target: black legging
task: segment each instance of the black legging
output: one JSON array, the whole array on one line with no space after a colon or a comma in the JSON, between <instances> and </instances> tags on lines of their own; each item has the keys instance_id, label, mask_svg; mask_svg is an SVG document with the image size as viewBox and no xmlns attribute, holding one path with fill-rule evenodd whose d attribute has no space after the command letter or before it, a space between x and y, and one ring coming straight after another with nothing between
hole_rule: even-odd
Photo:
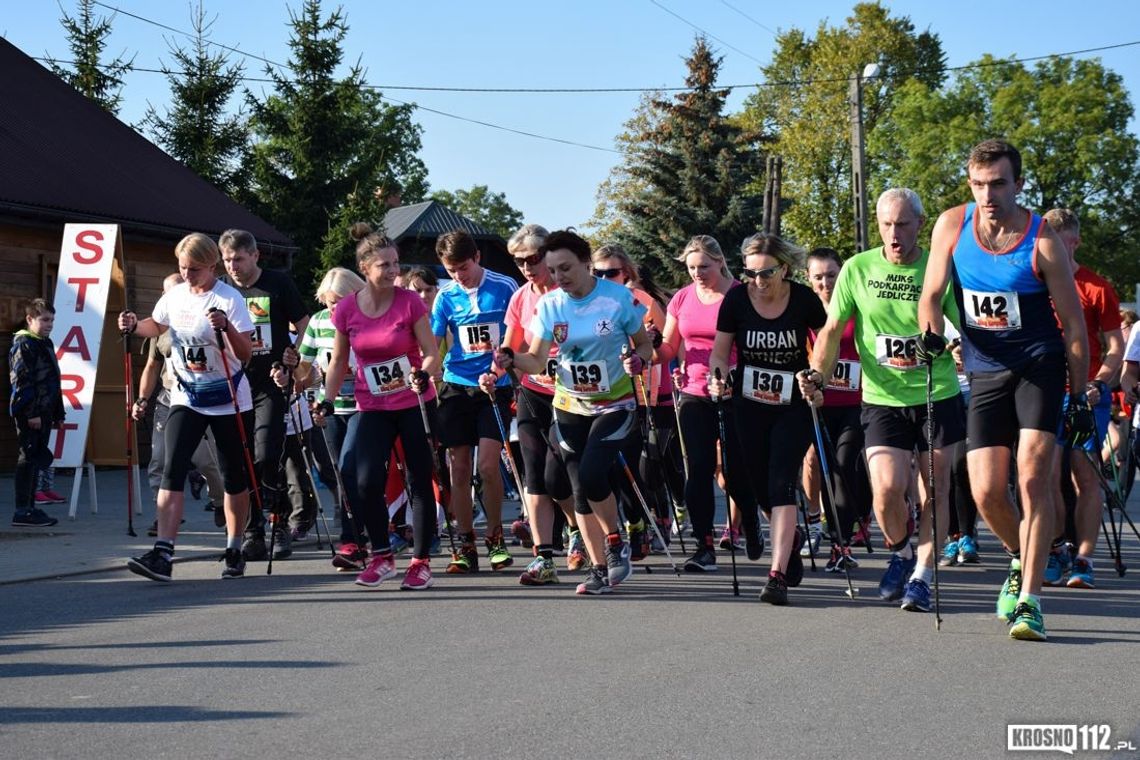
<instances>
[{"instance_id":1,"label":"black legging","mask_svg":"<svg viewBox=\"0 0 1140 760\"><path fill-rule=\"evenodd\" d=\"M388 527L389 519L385 493L391 451L398 435L403 444L406 484L411 495L415 556L420 559L428 559L436 525L435 501L432 486L432 451L424 430L422 418L418 406L400 410L358 412L350 422L349 438L355 443L355 455L357 484L362 504L362 517L371 540L374 554L390 551Z\"/></svg>"},{"instance_id":2,"label":"black legging","mask_svg":"<svg viewBox=\"0 0 1140 760\"><path fill-rule=\"evenodd\" d=\"M335 414L326 418L326 424L322 431L324 439L332 459L340 471L345 493L341 499L338 494L337 511L341 522L340 537L341 543L360 542L362 546L368 542L361 513L357 484L354 449L345 445L350 420L358 413L351 414ZM344 509L345 501L353 515L354 521L350 522Z\"/></svg>"},{"instance_id":3,"label":"black legging","mask_svg":"<svg viewBox=\"0 0 1140 760\"><path fill-rule=\"evenodd\" d=\"M672 507L669 498L670 493L674 499L682 498L685 486L682 460L676 435L675 414L672 404L652 407L652 418L657 432L656 451L650 452L653 444L647 437L647 444L643 450L639 467L642 482L647 484L648 489L645 495L650 502L659 520L664 521L672 516ZM648 436L652 436L652 429L647 425L643 430ZM640 414L645 417L646 407L639 407Z\"/></svg>"},{"instance_id":4,"label":"black legging","mask_svg":"<svg viewBox=\"0 0 1140 760\"><path fill-rule=\"evenodd\" d=\"M717 463L718 423L716 405L711 399L682 392L680 408L681 432L688 458L688 479L685 485L685 502L688 507L694 535L698 540L712 541L714 526L714 476ZM734 473L745 473L746 469L736 432L736 421L729 402L725 402L724 411L727 441L725 453L731 477L726 478L730 496L744 515L755 514L756 502L749 477L738 477Z\"/></svg>"},{"instance_id":5,"label":"black legging","mask_svg":"<svg viewBox=\"0 0 1140 760\"><path fill-rule=\"evenodd\" d=\"M961 440L950 448L951 464L951 475L950 479L951 493L951 503L955 508L950 510L948 535L964 534L976 539L977 533L977 508L971 493L966 461L966 440Z\"/></svg>"},{"instance_id":6,"label":"black legging","mask_svg":"<svg viewBox=\"0 0 1140 760\"><path fill-rule=\"evenodd\" d=\"M192 466L191 458L208 428L213 432L218 462L223 478L226 493L239 494L249 489L249 483L241 435L234 414L218 415L204 415L187 406L177 405L170 408L165 431L165 458L160 488L181 493L184 488L187 475ZM254 415L251 410L241 414L246 433L253 427Z\"/></svg>"},{"instance_id":7,"label":"black legging","mask_svg":"<svg viewBox=\"0 0 1140 760\"><path fill-rule=\"evenodd\" d=\"M552 435L559 447L559 452L570 478L575 498L575 509L578 514L592 514L590 503L603 501L613 493L611 474L615 465L620 466L619 454L623 455L627 463L636 461L641 445L641 441L634 408L591 416L579 415L555 410L555 423Z\"/></svg>"},{"instance_id":8,"label":"black legging","mask_svg":"<svg viewBox=\"0 0 1140 760\"><path fill-rule=\"evenodd\" d=\"M282 475L285 432L285 416L288 407L283 391L266 379L257 385L251 383L254 425L247 427L247 432L252 429L254 459L264 507L282 515L286 510ZM250 512L250 531L264 532L264 516L257 506L257 500L252 500Z\"/></svg>"},{"instance_id":9,"label":"black legging","mask_svg":"<svg viewBox=\"0 0 1140 760\"><path fill-rule=\"evenodd\" d=\"M826 435L824 440L836 496L836 511L839 524L838 528L842 543L846 544L851 540L856 524L871 512L872 496L864 454L864 438L861 420L861 406L823 406L820 416ZM827 489L825 484L821 491L821 499L828 499Z\"/></svg>"},{"instance_id":10,"label":"black legging","mask_svg":"<svg viewBox=\"0 0 1140 760\"><path fill-rule=\"evenodd\" d=\"M535 392L525 387L520 388L517 409L517 426L525 488L531 495L547 495L558 501L569 498L572 493L572 487L564 464L554 451L550 435L553 422L552 397Z\"/></svg>"}]
</instances>

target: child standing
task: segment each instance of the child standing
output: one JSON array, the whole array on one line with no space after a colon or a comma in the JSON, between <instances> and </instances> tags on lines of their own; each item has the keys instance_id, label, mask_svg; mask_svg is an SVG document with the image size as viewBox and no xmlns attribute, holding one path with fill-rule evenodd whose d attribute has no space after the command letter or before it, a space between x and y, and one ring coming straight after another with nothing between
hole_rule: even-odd
<instances>
[{"instance_id":1,"label":"child standing","mask_svg":"<svg viewBox=\"0 0 1140 760\"><path fill-rule=\"evenodd\" d=\"M48 447L50 430L63 422L65 414L62 399L59 369L50 335L54 322L55 309L43 299L33 299L26 308L26 328L15 333L9 357L11 391L10 414L17 427L19 450L15 476L15 513L11 525L29 527L51 527L59 521L49 516L34 504L34 494L37 472L51 466L54 457Z\"/></svg>"}]
</instances>

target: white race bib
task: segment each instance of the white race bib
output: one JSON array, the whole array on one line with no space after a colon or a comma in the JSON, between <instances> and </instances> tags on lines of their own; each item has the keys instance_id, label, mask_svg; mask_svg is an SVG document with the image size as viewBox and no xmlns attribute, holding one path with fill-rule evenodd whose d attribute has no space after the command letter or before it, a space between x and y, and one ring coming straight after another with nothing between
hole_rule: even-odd
<instances>
[{"instance_id":1,"label":"white race bib","mask_svg":"<svg viewBox=\"0 0 1140 760\"><path fill-rule=\"evenodd\" d=\"M459 342L464 354L480 354L492 352L500 343L499 323L479 323L477 324L463 325L458 327Z\"/></svg>"},{"instance_id":2,"label":"white race bib","mask_svg":"<svg viewBox=\"0 0 1140 760\"><path fill-rule=\"evenodd\" d=\"M553 387L555 382L555 377L558 367L558 361L557 357L550 357L547 361L545 372L542 374L535 374L529 375L530 379L537 384L548 387Z\"/></svg>"},{"instance_id":3,"label":"white race bib","mask_svg":"<svg viewBox=\"0 0 1140 760\"><path fill-rule=\"evenodd\" d=\"M791 402L793 385L795 381L794 373L745 365L742 378L742 391L744 398L761 403L775 405L785 405Z\"/></svg>"},{"instance_id":4,"label":"white race bib","mask_svg":"<svg viewBox=\"0 0 1140 760\"><path fill-rule=\"evenodd\" d=\"M405 355L385 362L368 365L363 368L364 379L370 392L376 396L386 395L406 389L412 370L409 360Z\"/></svg>"},{"instance_id":5,"label":"white race bib","mask_svg":"<svg viewBox=\"0 0 1140 760\"><path fill-rule=\"evenodd\" d=\"M963 288L963 312L967 326L982 330L1016 330L1021 328L1021 320L1017 292L979 292Z\"/></svg>"},{"instance_id":6,"label":"white race bib","mask_svg":"<svg viewBox=\"0 0 1140 760\"><path fill-rule=\"evenodd\" d=\"M917 369L921 366L916 356L917 335L907 336L900 336L880 334L875 338L876 360L879 365L892 369L905 371Z\"/></svg>"},{"instance_id":7,"label":"white race bib","mask_svg":"<svg viewBox=\"0 0 1140 760\"><path fill-rule=\"evenodd\" d=\"M255 324L253 332L250 334L251 340L252 355L264 355L270 353L272 348L272 331L271 324L267 323Z\"/></svg>"},{"instance_id":8,"label":"white race bib","mask_svg":"<svg viewBox=\"0 0 1140 760\"><path fill-rule=\"evenodd\" d=\"M601 361L592 362L568 362L559 366L560 379L563 386L568 392L579 394L604 394L610 390L610 383L605 362Z\"/></svg>"},{"instance_id":9,"label":"white race bib","mask_svg":"<svg viewBox=\"0 0 1140 760\"><path fill-rule=\"evenodd\" d=\"M861 384L861 366L859 362L854 360L838 360L833 375L826 385L828 389L843 391L859 391Z\"/></svg>"},{"instance_id":10,"label":"white race bib","mask_svg":"<svg viewBox=\"0 0 1140 760\"><path fill-rule=\"evenodd\" d=\"M215 372L216 369L211 362L217 354L217 350L214 346L202 345L181 345L175 348L179 353L185 370L192 375Z\"/></svg>"}]
</instances>

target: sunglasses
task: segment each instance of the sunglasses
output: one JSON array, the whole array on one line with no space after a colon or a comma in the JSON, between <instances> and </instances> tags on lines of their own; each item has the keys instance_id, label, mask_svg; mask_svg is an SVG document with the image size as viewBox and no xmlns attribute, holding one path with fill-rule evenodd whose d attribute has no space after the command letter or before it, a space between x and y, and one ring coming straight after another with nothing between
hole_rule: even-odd
<instances>
[{"instance_id":1,"label":"sunglasses","mask_svg":"<svg viewBox=\"0 0 1140 760\"><path fill-rule=\"evenodd\" d=\"M775 273L783 268L784 264L779 264L768 268L755 270L746 268L742 270L742 274L749 279L754 279L758 277L765 280L769 279L775 275Z\"/></svg>"},{"instance_id":2,"label":"sunglasses","mask_svg":"<svg viewBox=\"0 0 1140 760\"><path fill-rule=\"evenodd\" d=\"M617 268L612 268L602 269L594 268L593 273L596 277L605 278L607 279L619 276L623 273L623 269L619 267Z\"/></svg>"},{"instance_id":3,"label":"sunglasses","mask_svg":"<svg viewBox=\"0 0 1140 760\"><path fill-rule=\"evenodd\" d=\"M538 264L544 259L545 253L537 253L524 257L512 257L517 266L521 268L525 265L534 266Z\"/></svg>"}]
</instances>

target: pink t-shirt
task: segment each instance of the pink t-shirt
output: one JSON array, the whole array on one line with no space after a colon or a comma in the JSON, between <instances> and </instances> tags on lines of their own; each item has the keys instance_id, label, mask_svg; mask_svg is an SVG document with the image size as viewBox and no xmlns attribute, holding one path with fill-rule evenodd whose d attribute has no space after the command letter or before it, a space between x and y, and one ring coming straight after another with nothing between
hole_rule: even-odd
<instances>
[{"instance_id":1,"label":"pink t-shirt","mask_svg":"<svg viewBox=\"0 0 1140 760\"><path fill-rule=\"evenodd\" d=\"M691 284L675 293L668 306L667 313L674 317L684 343L684 383L680 391L695 396L708 397L708 363L716 333L717 318L723 298L711 304L703 304L697 295L695 284ZM729 367L736 367L736 351L734 346L729 356ZM742 284L734 281L731 288Z\"/></svg>"},{"instance_id":2,"label":"pink t-shirt","mask_svg":"<svg viewBox=\"0 0 1140 760\"><path fill-rule=\"evenodd\" d=\"M394 298L388 309L378 317L370 317L361 312L357 300L358 294L352 294L339 301L331 319L338 332L346 334L356 358L355 384L357 408L362 411L400 410L416 406L418 402L415 393L407 386L411 371L422 367L422 355L413 328L415 323L429 313L421 299L412 291L394 287ZM427 402L435 397L435 389L430 385L422 398Z\"/></svg>"},{"instance_id":3,"label":"pink t-shirt","mask_svg":"<svg viewBox=\"0 0 1140 760\"><path fill-rule=\"evenodd\" d=\"M861 389L862 383L860 359L855 342L855 320L851 319L846 324L842 335L836 368L832 377L824 389L824 403L826 407L855 406L861 405ZM809 331L812 344L816 339L816 332Z\"/></svg>"},{"instance_id":4,"label":"pink t-shirt","mask_svg":"<svg viewBox=\"0 0 1140 760\"><path fill-rule=\"evenodd\" d=\"M514 292L510 299L504 321L507 327L522 331L523 337L528 347L534 344L535 336L530 329L539 299L546 294L538 292L532 283L528 282ZM547 372L540 375L522 375L521 385L545 395L553 396L555 391L554 370L557 364L558 346L557 342L552 342L547 361Z\"/></svg>"}]
</instances>

